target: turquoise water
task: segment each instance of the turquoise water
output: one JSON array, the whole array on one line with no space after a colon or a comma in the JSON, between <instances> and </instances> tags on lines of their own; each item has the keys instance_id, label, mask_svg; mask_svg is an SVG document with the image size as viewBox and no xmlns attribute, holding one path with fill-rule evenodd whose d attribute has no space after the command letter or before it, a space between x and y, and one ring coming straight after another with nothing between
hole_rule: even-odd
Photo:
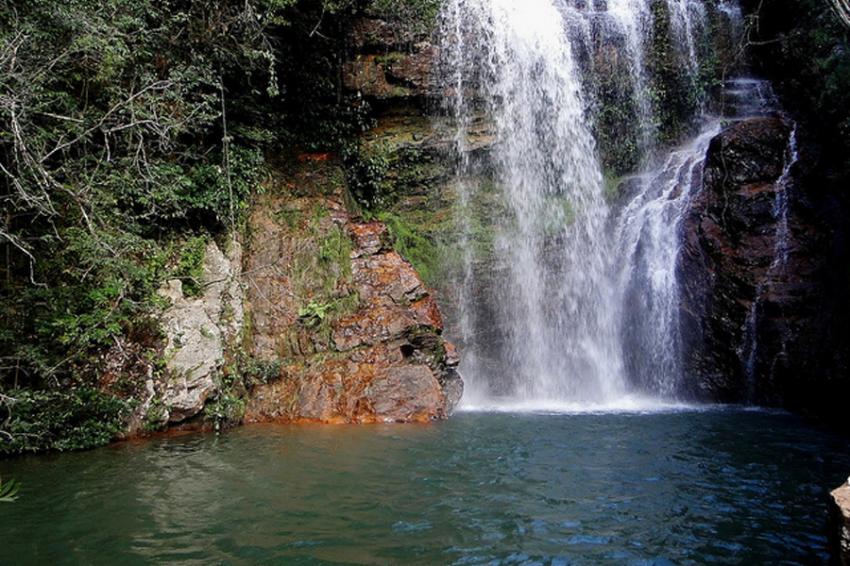
<instances>
[{"instance_id":1,"label":"turquoise water","mask_svg":"<svg viewBox=\"0 0 850 566\"><path fill-rule=\"evenodd\" d=\"M219 436L197 434L116 445L95 451L0 461L0 474L25 483L18 503L0 506L0 564L120 563L225 564L560 564L817 563L826 560L826 494L850 473L849 442L785 414L723 409L650 414L555 415L462 413L445 423L426 426L248 427Z\"/></svg>"}]
</instances>

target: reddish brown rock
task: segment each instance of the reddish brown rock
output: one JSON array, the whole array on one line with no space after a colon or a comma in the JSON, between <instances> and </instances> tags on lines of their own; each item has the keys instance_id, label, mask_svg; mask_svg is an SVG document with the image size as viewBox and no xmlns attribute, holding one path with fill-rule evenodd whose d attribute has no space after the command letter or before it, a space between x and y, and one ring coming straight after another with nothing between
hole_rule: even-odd
<instances>
[{"instance_id":1,"label":"reddish brown rock","mask_svg":"<svg viewBox=\"0 0 850 566\"><path fill-rule=\"evenodd\" d=\"M355 223L345 212L339 197L272 198L255 207L251 222L252 239L244 272L252 278L247 287L251 318L251 354L261 360L282 360L280 379L254 387L249 397L245 421L325 422L330 423L422 422L447 417L462 393L455 350L442 337L442 318L433 296L409 263L390 247L386 227L379 222ZM339 237L338 229L351 241L350 257L339 265L324 259L328 243Z\"/></svg>"},{"instance_id":2,"label":"reddish brown rock","mask_svg":"<svg viewBox=\"0 0 850 566\"><path fill-rule=\"evenodd\" d=\"M348 90L355 91L365 97L385 100L423 97L433 90L431 67L435 57L435 48L428 40L427 34L414 30L406 29L406 26L377 19L361 18L354 21L348 36L348 42L355 57L344 63L342 74L344 85Z\"/></svg>"},{"instance_id":3,"label":"reddish brown rock","mask_svg":"<svg viewBox=\"0 0 850 566\"><path fill-rule=\"evenodd\" d=\"M815 381L824 380L817 371L819 346L812 340L825 325L819 320L823 294L818 282L825 280L825 229L816 225L805 213L802 198L805 189L799 177L800 161L795 161L783 178L786 166L791 164L789 152L791 125L778 116L751 118L731 125L712 140L706 157L702 190L694 197L683 226L683 244L679 277L682 294L682 325L686 371L693 396L705 399L726 402L795 406L813 390ZM787 226L776 206L781 190L787 200ZM785 250L783 263L779 264L779 249Z\"/></svg>"},{"instance_id":4,"label":"reddish brown rock","mask_svg":"<svg viewBox=\"0 0 850 566\"><path fill-rule=\"evenodd\" d=\"M354 224L349 226L349 232L354 242L354 249L351 257L356 258L366 255L374 255L381 251L391 248L388 241L388 234L386 226L382 223L378 222L372 222L361 224Z\"/></svg>"}]
</instances>

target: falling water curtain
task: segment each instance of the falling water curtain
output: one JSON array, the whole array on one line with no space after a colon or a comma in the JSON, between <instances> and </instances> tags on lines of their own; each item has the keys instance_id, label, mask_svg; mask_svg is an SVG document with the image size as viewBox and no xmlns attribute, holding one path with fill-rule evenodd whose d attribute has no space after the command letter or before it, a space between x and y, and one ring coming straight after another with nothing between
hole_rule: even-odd
<instances>
[{"instance_id":1,"label":"falling water curtain","mask_svg":"<svg viewBox=\"0 0 850 566\"><path fill-rule=\"evenodd\" d=\"M833 9L837 15L842 21L846 26L850 27L850 0L828 0Z\"/></svg>"}]
</instances>

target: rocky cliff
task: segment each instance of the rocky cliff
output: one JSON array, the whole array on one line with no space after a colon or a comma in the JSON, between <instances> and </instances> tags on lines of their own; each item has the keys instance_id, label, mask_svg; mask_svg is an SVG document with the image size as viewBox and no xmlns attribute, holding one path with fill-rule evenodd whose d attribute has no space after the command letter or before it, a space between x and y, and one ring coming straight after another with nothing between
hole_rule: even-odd
<instances>
[{"instance_id":1,"label":"rocky cliff","mask_svg":"<svg viewBox=\"0 0 850 566\"><path fill-rule=\"evenodd\" d=\"M833 561L842 566L850 565L850 480L830 493L829 511L830 515L830 539Z\"/></svg>"},{"instance_id":2,"label":"rocky cliff","mask_svg":"<svg viewBox=\"0 0 850 566\"><path fill-rule=\"evenodd\" d=\"M195 428L258 421L358 423L432 420L447 417L462 395L462 382L456 370L459 359L454 347L442 337L444 323L433 292L422 277L435 281L439 262L437 241L449 230L451 136L427 117L434 54L429 27L418 21L402 23L363 15L350 21L345 30L345 60L339 69L342 89L368 105L372 123L341 157L331 153L285 154L271 164L272 177L251 205L243 236L235 237L224 252L211 241L204 250L199 295L185 296L181 280L169 280L159 292L166 304L159 321L166 343L149 345L160 352L152 358L137 344L126 344L106 354L101 387L125 399L142 399L133 411L129 434L174 426ZM387 222L363 220L361 205L379 199L381 213L366 213ZM132 374L144 385L124 392L114 385ZM476 149L492 140L483 128ZM161 367L152 360L162 357Z\"/></svg>"},{"instance_id":3,"label":"rocky cliff","mask_svg":"<svg viewBox=\"0 0 850 566\"><path fill-rule=\"evenodd\" d=\"M778 116L750 118L731 125L712 140L705 163L702 190L693 201L683 227L683 244L679 277L682 287L683 333L686 371L695 378L689 381L690 393L703 399L727 402L741 402L804 408L826 404L836 371L824 344L836 343L830 333L834 299L825 281L829 281L830 255L838 244L828 217L820 216L808 196L811 190L805 172L808 155L796 149L797 135L791 122Z\"/></svg>"},{"instance_id":4,"label":"rocky cliff","mask_svg":"<svg viewBox=\"0 0 850 566\"><path fill-rule=\"evenodd\" d=\"M448 416L462 393L462 384L455 368L459 361L452 345L441 337L443 322L434 297L408 261L393 249L384 223L355 221L342 202L344 187L332 185L317 195L315 178L324 174L333 179L336 165L307 161L297 166L295 175L257 203L249 221L250 241L246 255L245 278L251 323L246 335L246 354L257 360L280 364L279 378L260 384L250 392L245 415L247 421L267 420L344 422L425 421Z\"/></svg>"}]
</instances>

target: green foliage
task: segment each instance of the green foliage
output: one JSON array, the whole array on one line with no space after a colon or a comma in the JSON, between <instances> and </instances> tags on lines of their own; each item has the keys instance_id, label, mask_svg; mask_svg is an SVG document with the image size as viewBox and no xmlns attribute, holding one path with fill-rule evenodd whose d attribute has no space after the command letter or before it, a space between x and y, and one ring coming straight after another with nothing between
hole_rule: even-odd
<instances>
[{"instance_id":1,"label":"green foliage","mask_svg":"<svg viewBox=\"0 0 850 566\"><path fill-rule=\"evenodd\" d=\"M282 365L280 360L267 361L243 354L239 359L239 361L236 372L241 378L248 388L256 386L270 383L279 379Z\"/></svg>"},{"instance_id":2,"label":"green foliage","mask_svg":"<svg viewBox=\"0 0 850 566\"><path fill-rule=\"evenodd\" d=\"M25 0L14 5L0 4L0 161L4 183L0 187L5 215L0 220L0 241L6 260L0 291L0 352L15 374L0 374L0 384L39 388L90 379L96 352L113 344L116 336L133 334L139 322L156 310L155 291L168 272L172 243L184 240L189 232L189 249L179 262L176 275L187 278L186 290L190 295L201 291L196 282L199 263L191 233L216 232L234 223L262 176L262 149L256 141L270 139L251 116L278 86L268 34L278 10L292 8L294 1L271 0L183 2L120 0ZM267 84L266 89L240 88L251 82ZM222 107L228 110L228 132Z\"/></svg>"},{"instance_id":3,"label":"green foliage","mask_svg":"<svg viewBox=\"0 0 850 566\"><path fill-rule=\"evenodd\" d=\"M319 303L315 301L310 301L307 305L299 309L298 313L299 317L304 324L311 327L315 327L321 324L326 318L328 314L333 308L333 303Z\"/></svg>"},{"instance_id":4,"label":"green foliage","mask_svg":"<svg viewBox=\"0 0 850 566\"><path fill-rule=\"evenodd\" d=\"M49 450L65 451L90 448L108 443L122 430L128 407L126 402L90 388L81 387L58 391L11 390L2 397L3 402L0 406L0 423L4 423L0 432L0 453L11 454Z\"/></svg>"},{"instance_id":5,"label":"green foliage","mask_svg":"<svg viewBox=\"0 0 850 566\"><path fill-rule=\"evenodd\" d=\"M606 169L603 174L603 189L605 197L608 202L613 202L622 196L621 192L622 188L623 177L618 175L616 171L608 170Z\"/></svg>"},{"instance_id":6,"label":"green foliage","mask_svg":"<svg viewBox=\"0 0 850 566\"><path fill-rule=\"evenodd\" d=\"M612 57L606 49L600 49L595 58L589 88L593 96L594 103L591 113L594 120L594 132L600 152L603 165L607 168L623 171L633 170L639 165L642 133L638 110L635 103L634 86L631 73L624 59L617 57Z\"/></svg>"},{"instance_id":7,"label":"green foliage","mask_svg":"<svg viewBox=\"0 0 850 566\"><path fill-rule=\"evenodd\" d=\"M701 93L697 79L688 68L683 54L678 51L674 37L668 4L663 0L653 0L652 9L654 23L652 37L647 56L647 65L651 76L650 94L657 121L653 128L658 134L659 142L663 144L676 143L686 132L699 105L701 97ZM619 173L626 172L618 168Z\"/></svg>"},{"instance_id":8,"label":"green foliage","mask_svg":"<svg viewBox=\"0 0 850 566\"><path fill-rule=\"evenodd\" d=\"M325 237L321 244L319 252L319 256L323 264L327 267L337 267L339 271L339 277L346 280L351 277L351 259L352 243L350 238L339 226L334 226Z\"/></svg>"},{"instance_id":9,"label":"green foliage","mask_svg":"<svg viewBox=\"0 0 850 566\"><path fill-rule=\"evenodd\" d=\"M185 295L191 297L200 296L203 292L203 283L202 279L203 275L205 254L207 242L207 238L203 236L199 236L190 239L185 243L181 254L178 261L174 276L182 280L183 283L182 288Z\"/></svg>"},{"instance_id":10,"label":"green foliage","mask_svg":"<svg viewBox=\"0 0 850 566\"><path fill-rule=\"evenodd\" d=\"M403 23L405 28L412 34L427 34L433 30L441 4L440 0L371 0L365 13L399 23Z\"/></svg>"},{"instance_id":11,"label":"green foliage","mask_svg":"<svg viewBox=\"0 0 850 566\"><path fill-rule=\"evenodd\" d=\"M359 298L357 294L353 293L348 295L323 302L312 300L304 306L299 309L298 313L300 322L309 328L325 332L329 330L331 322L353 311L359 303Z\"/></svg>"},{"instance_id":12,"label":"green foliage","mask_svg":"<svg viewBox=\"0 0 850 566\"><path fill-rule=\"evenodd\" d=\"M155 432L163 429L166 425L168 421L167 417L168 415L167 409L160 399L154 398L151 403L151 405L148 409L145 416L145 422L142 429L146 432Z\"/></svg>"},{"instance_id":13,"label":"green foliage","mask_svg":"<svg viewBox=\"0 0 850 566\"><path fill-rule=\"evenodd\" d=\"M648 82L645 95L653 121L642 120L634 91L636 87L628 60L613 52L618 46L602 45L594 49L589 87L594 102L591 113L603 167L618 176L637 170L646 151L678 143L691 129L694 116L699 115L699 109L707 100L709 94L721 86L724 78L739 64L740 45L715 2L705 2L706 28L694 36L698 58L697 67L693 69L675 36L668 4L665 0L652 0L652 29L646 49L645 62Z\"/></svg>"},{"instance_id":14,"label":"green foliage","mask_svg":"<svg viewBox=\"0 0 850 566\"><path fill-rule=\"evenodd\" d=\"M374 144L369 147L359 142L350 144L343 148L343 160L346 168L349 190L356 200L368 208L372 208L382 205L386 199L386 195L392 191L392 186L388 178L391 162L391 148L383 144Z\"/></svg>"},{"instance_id":15,"label":"green foliage","mask_svg":"<svg viewBox=\"0 0 850 566\"><path fill-rule=\"evenodd\" d=\"M751 49L758 72L772 79L782 97L785 107L794 112L795 118L805 123L808 133L819 139L824 164L831 170L829 175L842 179L850 176L850 102L850 31L821 0L777 0L771 3L747 3L752 5L749 23Z\"/></svg>"},{"instance_id":16,"label":"green foliage","mask_svg":"<svg viewBox=\"0 0 850 566\"><path fill-rule=\"evenodd\" d=\"M232 426L241 422L244 416L245 410L247 404L243 382L240 376L227 374L219 377L218 392L214 398L208 401L204 407L204 418L213 424L216 431Z\"/></svg>"},{"instance_id":17,"label":"green foliage","mask_svg":"<svg viewBox=\"0 0 850 566\"><path fill-rule=\"evenodd\" d=\"M215 430L218 431L239 424L243 420L247 403L247 393L256 386L270 383L280 378L281 364L279 360L269 361L259 360L241 351L234 361L225 368L224 372L217 377L218 393L205 404L203 415L205 420L212 423Z\"/></svg>"},{"instance_id":18,"label":"green foliage","mask_svg":"<svg viewBox=\"0 0 850 566\"><path fill-rule=\"evenodd\" d=\"M394 247L399 253L413 265L417 272L423 280L431 284L437 280L441 270L441 253L439 247L429 238L424 235L401 216L388 212L380 212L377 217L386 224L392 238Z\"/></svg>"},{"instance_id":19,"label":"green foliage","mask_svg":"<svg viewBox=\"0 0 850 566\"><path fill-rule=\"evenodd\" d=\"M0 479L0 503L9 503L17 500L17 494L20 488L20 484L13 479L3 482L1 477Z\"/></svg>"}]
</instances>

